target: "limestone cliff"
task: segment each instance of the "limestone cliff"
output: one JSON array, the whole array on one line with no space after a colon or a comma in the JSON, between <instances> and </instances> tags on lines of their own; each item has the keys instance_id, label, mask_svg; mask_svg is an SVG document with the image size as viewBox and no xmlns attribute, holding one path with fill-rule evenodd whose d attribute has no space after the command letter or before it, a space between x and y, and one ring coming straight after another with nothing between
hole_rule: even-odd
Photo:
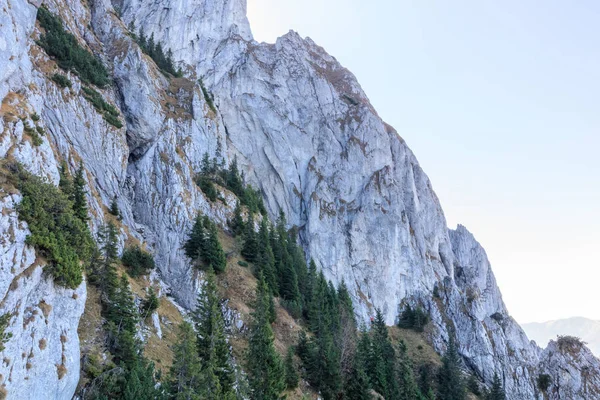
<instances>
[{"instance_id":1,"label":"limestone cliff","mask_svg":"<svg viewBox=\"0 0 600 400\"><path fill-rule=\"evenodd\" d=\"M381 308L389 325L395 322L401 303L422 304L433 318L430 340L439 352L444 352L450 331L454 331L466 366L488 384L497 371L511 399L543 398L536 384L538 374L571 370L570 377L555 378L547 393L569 393L568 399L587 398L598 389L597 380L580 377L598 375L598 361L583 346L566 355L551 347L542 352L512 319L504 305L484 250L464 226L450 231L431 184L411 150L395 130L380 119L354 76L316 44L291 31L272 44L254 42L246 16L244 0L48 0L43 3L61 18L80 43L99 56L110 71L114 84L100 92L121 111L125 127L118 129L107 123L82 96L82 82L72 73L73 88L61 88L48 78L57 68L37 44L36 10L42 0L0 0L0 98L2 102L0 157L17 159L32 172L57 182L59 160L66 160L73 170L82 159L90 189L88 198L94 230L103 222L106 208L116 195L123 215L123 238L128 234L147 244L155 256L162 280L179 290L174 293L182 306L192 308L199 284L181 248L194 217L199 210L224 225L232 207L214 205L204 197L193 181L204 153L222 156L227 162L236 156L249 182L262 190L269 213L274 217L283 209L292 225L298 226L303 247L332 281L348 283L360 318L367 321L377 307ZM9 330L14 335L6 345L0 370L3 388L11 398L71 398L78 380L79 351L76 330L85 302L85 282L76 291L59 289L42 273L43 261L36 261L33 249L24 244L27 226L16 219L15 207L20 195L1 191L3 210L0 225L0 270L3 277L1 312L13 314ZM167 49L171 48L185 78L166 78L136 44L127 26L142 27ZM34 146L24 133L24 121L36 112L47 133L40 146Z\"/></svg>"}]
</instances>

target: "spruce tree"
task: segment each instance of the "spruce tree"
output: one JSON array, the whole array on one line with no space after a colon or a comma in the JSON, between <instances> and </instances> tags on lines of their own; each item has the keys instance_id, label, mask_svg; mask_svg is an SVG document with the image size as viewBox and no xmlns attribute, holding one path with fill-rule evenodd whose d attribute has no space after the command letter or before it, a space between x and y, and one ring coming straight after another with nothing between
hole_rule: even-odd
<instances>
[{"instance_id":1,"label":"spruce tree","mask_svg":"<svg viewBox=\"0 0 600 400\"><path fill-rule=\"evenodd\" d=\"M87 191L85 190L86 184L84 176L84 171L82 162L81 161L73 182L73 208L76 216L83 222L87 222L89 218L88 216L88 212L86 196Z\"/></svg>"},{"instance_id":2,"label":"spruce tree","mask_svg":"<svg viewBox=\"0 0 600 400\"><path fill-rule=\"evenodd\" d=\"M204 285L203 292L198 298L197 305L194 315L197 337L197 350L202 363L202 373L209 386L213 387L212 391L217 391L217 386L213 381L212 375L215 376L218 382L219 392L223 395L233 391L233 386L235 379L233 369L231 365L230 358L229 346L226 340L224 322L214 276L210 271L206 275L206 280Z\"/></svg>"},{"instance_id":3,"label":"spruce tree","mask_svg":"<svg viewBox=\"0 0 600 400\"><path fill-rule=\"evenodd\" d=\"M230 229L233 235L233 236L237 236L241 234L245 231L245 225L241 213L241 206L239 201L237 201L236 206L234 210L234 214L232 218L228 223Z\"/></svg>"},{"instance_id":4,"label":"spruce tree","mask_svg":"<svg viewBox=\"0 0 600 400\"><path fill-rule=\"evenodd\" d=\"M269 288L272 294L275 296L279 294L278 281L275 268L275 260L269 237L269 229L266 217L263 217L260 226L257 238L258 246L258 258L256 261L257 270L262 273Z\"/></svg>"},{"instance_id":5,"label":"spruce tree","mask_svg":"<svg viewBox=\"0 0 600 400\"><path fill-rule=\"evenodd\" d=\"M438 392L440 400L464 400L466 397L463 381L460 370L460 357L457 351L454 339L453 332L449 333L450 338L448 347L446 352L442 359L442 366L438 373Z\"/></svg>"},{"instance_id":6,"label":"spruce tree","mask_svg":"<svg viewBox=\"0 0 600 400\"><path fill-rule=\"evenodd\" d=\"M73 194L74 189L73 186L73 182L70 176L68 169L67 164L63 161L59 170L60 179L59 182L59 187L62 192L67 196L69 200L74 201Z\"/></svg>"},{"instance_id":7,"label":"spruce tree","mask_svg":"<svg viewBox=\"0 0 600 400\"><path fill-rule=\"evenodd\" d=\"M227 262L225 254L218 238L218 233L216 225L206 216L204 218L204 225L207 229L208 235L205 244L204 250L202 253L202 258L204 262L208 267L212 267L217 274L225 271Z\"/></svg>"},{"instance_id":8,"label":"spruce tree","mask_svg":"<svg viewBox=\"0 0 600 400\"><path fill-rule=\"evenodd\" d=\"M248 261L253 263L257 260L258 256L258 246L257 236L254 227L253 214L250 210L245 226L244 244L241 253L244 258Z\"/></svg>"},{"instance_id":9,"label":"spruce tree","mask_svg":"<svg viewBox=\"0 0 600 400\"><path fill-rule=\"evenodd\" d=\"M407 354L407 349L404 342L400 340L397 367L397 375L399 383L399 400L410 400L419 398L421 394L414 379L412 363Z\"/></svg>"},{"instance_id":10,"label":"spruce tree","mask_svg":"<svg viewBox=\"0 0 600 400\"><path fill-rule=\"evenodd\" d=\"M283 365L281 359L274 346L274 335L269 320L269 311L268 298L271 294L266 289L266 284L262 277L263 282L258 286L256 295L255 310L252 315L252 321L250 330L249 345L247 356L247 370L249 378L250 387L252 391L252 398L264 400L278 400L286 385Z\"/></svg>"},{"instance_id":11,"label":"spruce tree","mask_svg":"<svg viewBox=\"0 0 600 400\"><path fill-rule=\"evenodd\" d=\"M284 364L285 376L285 380L287 389L295 389L298 385L299 378L294 362L293 358L294 352L293 348L290 346L287 352Z\"/></svg>"},{"instance_id":12,"label":"spruce tree","mask_svg":"<svg viewBox=\"0 0 600 400\"><path fill-rule=\"evenodd\" d=\"M192 229L189 235L188 239L184 245L184 249L186 256L195 261L199 260L201 256L201 252L205 245L205 236L204 219L199 213L196 218Z\"/></svg>"},{"instance_id":13,"label":"spruce tree","mask_svg":"<svg viewBox=\"0 0 600 400\"><path fill-rule=\"evenodd\" d=\"M196 335L190 323L184 321L179 325L177 342L173 347L173 363L170 369L168 380L168 389L170 397L176 400L201 400L200 392L204 389L201 387L202 381L201 371L202 363L197 351Z\"/></svg>"},{"instance_id":14,"label":"spruce tree","mask_svg":"<svg viewBox=\"0 0 600 400\"><path fill-rule=\"evenodd\" d=\"M389 339L388 332L381 310L377 309L375 319L372 325L372 348L370 364L370 382L375 390L387 399L396 399L400 398L398 381L396 375L396 356L395 351Z\"/></svg>"},{"instance_id":15,"label":"spruce tree","mask_svg":"<svg viewBox=\"0 0 600 400\"><path fill-rule=\"evenodd\" d=\"M109 213L118 218L121 219L121 216L117 201L117 197L115 196L114 196L110 206Z\"/></svg>"},{"instance_id":16,"label":"spruce tree","mask_svg":"<svg viewBox=\"0 0 600 400\"><path fill-rule=\"evenodd\" d=\"M497 373L495 373L491 389L488 395L486 400L506 400L506 395L501 381Z\"/></svg>"}]
</instances>

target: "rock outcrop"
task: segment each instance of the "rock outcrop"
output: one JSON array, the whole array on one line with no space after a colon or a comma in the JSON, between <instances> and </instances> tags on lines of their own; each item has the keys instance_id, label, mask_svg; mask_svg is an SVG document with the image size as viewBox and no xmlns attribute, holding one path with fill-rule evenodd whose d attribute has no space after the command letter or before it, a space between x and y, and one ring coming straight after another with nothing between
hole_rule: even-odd
<instances>
[{"instance_id":1,"label":"rock outcrop","mask_svg":"<svg viewBox=\"0 0 600 400\"><path fill-rule=\"evenodd\" d=\"M199 282L181 248L194 217L200 211L224 225L235 201L226 197L227 207L209 202L193 182L204 153L223 158L226 163L236 156L249 182L261 190L271 217L284 210L290 224L299 228L301 244L330 280L347 283L360 318L366 322L377 307L382 309L388 324L393 324L403 303L419 304L429 312L433 321L430 339L439 352L445 351L449 334L455 334L466 367L488 384L498 372L511 399L543 398L536 384L540 372L552 375L560 398L588 398L597 388L598 361L584 347L569 355L550 345L544 352L528 340L505 306L484 250L463 226L449 231L441 206L425 173L403 139L379 117L353 75L311 40L290 32L272 44L254 42L247 19L245 0L49 0L44 3L63 19L68 29L103 60L111 72L115 84L101 92L105 99L120 109L125 125L121 130L109 125L81 95L81 81L72 73L73 88L62 89L48 78L56 66L34 42L40 30L35 25L36 8L42 1L0 0L0 97L2 101L0 157L17 159L30 171L57 183L59 161L65 160L73 170L82 159L90 189L88 198L94 231L103 222L106 208L116 196L123 218L123 237L126 233L144 242L153 252L162 277L183 307L192 308ZM77 384L79 351L76 330L85 302L85 283L75 291L59 289L42 273L43 263L24 242L28 228L15 217L19 194L1 192L3 212L0 222L0 272L6 285L0 312L13 315L8 331L13 334L3 354L1 385L11 398L70 398ZM172 51L186 78L167 78L139 48L127 27L139 26ZM23 132L22 120L37 112L47 133L41 146L33 146Z\"/></svg>"}]
</instances>

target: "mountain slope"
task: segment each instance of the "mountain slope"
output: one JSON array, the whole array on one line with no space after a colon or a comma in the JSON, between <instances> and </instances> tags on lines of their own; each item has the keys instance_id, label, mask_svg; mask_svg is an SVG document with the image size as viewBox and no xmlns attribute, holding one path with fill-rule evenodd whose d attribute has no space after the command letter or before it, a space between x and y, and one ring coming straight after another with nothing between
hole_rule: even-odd
<instances>
[{"instance_id":1,"label":"mountain slope","mask_svg":"<svg viewBox=\"0 0 600 400\"><path fill-rule=\"evenodd\" d=\"M67 74L73 85L63 89L49 78L60 70L35 42L41 31L34 21L40 1L0 0L0 97L2 101L0 156L17 160L30 171L57 183L59 162L65 160L73 172L80 160L85 167L93 231L105 221L107 208L116 196L122 216L121 242L132 236L153 251L162 280L176 290L173 294L183 307L193 308L200 280L181 249L196 213L201 212L223 225L233 210L234 199L227 199L227 206L212 204L193 183L204 153L221 156L227 164L236 156L249 182L261 189L271 218L284 210L290 223L298 228L302 245L330 280L347 283L360 318L367 322L377 307L382 309L388 325L395 322L401 303L422 304L434 322L429 339L439 353L445 352L449 335L454 333L466 367L488 384L498 372L511 399L542 398L535 381L542 370L552 375L568 364L573 374L554 381L563 390L570 387L571 398L585 398L591 388L600 387L600 371L583 346L564 355L560 347L549 347L543 352L531 342L505 308L484 250L464 226L448 231L441 206L425 173L403 139L379 117L353 75L312 41L291 32L271 44L253 42L243 0L51 0L44 3L61 18L80 43L96 53L108 67L114 84L97 92L119 111L125 127L113 127L85 98L84 83L73 73ZM20 196L3 189L2 236L0 266L5 275L1 311L13 315L8 329L13 335L3 352L12 362L0 365L4 390L17 398L27 398L27 393L40 393L40 398L69 398L78 382L78 337L65 341L53 333L45 350L35 351L35 363L20 356L23 346L53 324L62 332L74 334L85 303L85 281L75 292L56 288L49 277L42 275L43 260L36 261L32 249L24 243L28 227L16 219L15 208ZM184 73L184 78L166 77L140 48L127 26L142 27L166 48L171 48ZM39 146L32 143L26 129L34 113L46 131ZM54 307L45 320L35 317L27 329L23 322L43 302ZM546 398L557 398L561 393L550 386ZM579 385L585 372L586 385Z\"/></svg>"}]
</instances>

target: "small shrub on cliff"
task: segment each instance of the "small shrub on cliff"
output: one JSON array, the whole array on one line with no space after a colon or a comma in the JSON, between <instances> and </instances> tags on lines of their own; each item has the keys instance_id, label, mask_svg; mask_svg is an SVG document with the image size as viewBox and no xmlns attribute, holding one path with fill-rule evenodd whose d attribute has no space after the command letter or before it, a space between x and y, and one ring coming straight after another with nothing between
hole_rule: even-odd
<instances>
[{"instance_id":1,"label":"small shrub on cliff","mask_svg":"<svg viewBox=\"0 0 600 400\"><path fill-rule=\"evenodd\" d=\"M37 19L45 33L41 35L38 44L45 50L47 54L55 59L57 63L62 69L75 71L78 74L82 81L91 83L101 88L107 86L109 82L108 73L102 62L79 44L75 36L65 30L62 21L48 10L44 5L38 8Z\"/></svg>"},{"instance_id":2,"label":"small shrub on cliff","mask_svg":"<svg viewBox=\"0 0 600 400\"><path fill-rule=\"evenodd\" d=\"M95 245L85 222L78 218L74 210L74 205L67 195L58 188L36 176L32 175L17 166L18 186L23 198L18 207L19 218L28 223L31 233L27 238L26 243L34 247L38 255L46 258L48 262L47 268L54 278L57 284L70 288L76 288L82 282L82 271L81 262L88 260Z\"/></svg>"},{"instance_id":3,"label":"small shrub on cliff","mask_svg":"<svg viewBox=\"0 0 600 400\"><path fill-rule=\"evenodd\" d=\"M72 87L72 82L65 76L61 74L56 73L51 77L52 81L53 81L63 88L67 87L70 88Z\"/></svg>"},{"instance_id":4,"label":"small shrub on cliff","mask_svg":"<svg viewBox=\"0 0 600 400\"><path fill-rule=\"evenodd\" d=\"M124 250L122 257L122 262L128 269L129 276L136 277L147 274L151 270L155 268L155 263L152 255L144 251L138 246L133 246L135 247L130 247Z\"/></svg>"},{"instance_id":5,"label":"small shrub on cliff","mask_svg":"<svg viewBox=\"0 0 600 400\"><path fill-rule=\"evenodd\" d=\"M551 376L547 374L540 374L537 378L537 385L539 389L543 392L546 392L550 386L551 382Z\"/></svg>"},{"instance_id":6,"label":"small shrub on cliff","mask_svg":"<svg viewBox=\"0 0 600 400\"><path fill-rule=\"evenodd\" d=\"M414 309L409 305L408 305L401 314L399 318L398 326L401 328L410 329L414 330L421 333L429 321L429 317L425 311L424 312L422 308L418 307Z\"/></svg>"}]
</instances>

